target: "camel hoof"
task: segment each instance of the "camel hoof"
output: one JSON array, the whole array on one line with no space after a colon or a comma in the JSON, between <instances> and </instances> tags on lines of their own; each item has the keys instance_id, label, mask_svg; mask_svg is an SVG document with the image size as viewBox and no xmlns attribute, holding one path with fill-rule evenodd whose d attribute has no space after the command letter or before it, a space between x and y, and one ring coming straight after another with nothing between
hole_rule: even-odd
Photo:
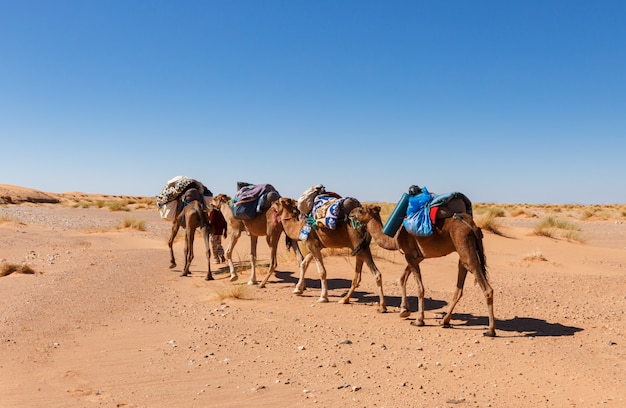
<instances>
[{"instance_id":1,"label":"camel hoof","mask_svg":"<svg viewBox=\"0 0 626 408\"><path fill-rule=\"evenodd\" d=\"M256 285L257 283L258 282L254 281L251 280L246 283L249 285Z\"/></svg>"},{"instance_id":2,"label":"camel hoof","mask_svg":"<svg viewBox=\"0 0 626 408\"><path fill-rule=\"evenodd\" d=\"M169 267L171 269L175 268L177 266L176 263L171 263Z\"/></svg>"},{"instance_id":3,"label":"camel hoof","mask_svg":"<svg viewBox=\"0 0 626 408\"><path fill-rule=\"evenodd\" d=\"M189 273L183 273L179 276L181 277L185 277L189 275Z\"/></svg>"},{"instance_id":4,"label":"camel hoof","mask_svg":"<svg viewBox=\"0 0 626 408\"><path fill-rule=\"evenodd\" d=\"M442 327L445 328L450 328L452 327L450 323L442 323Z\"/></svg>"},{"instance_id":5,"label":"camel hoof","mask_svg":"<svg viewBox=\"0 0 626 408\"><path fill-rule=\"evenodd\" d=\"M303 293L303 291L299 289L294 289L292 293L298 295L302 295Z\"/></svg>"},{"instance_id":6,"label":"camel hoof","mask_svg":"<svg viewBox=\"0 0 626 408\"><path fill-rule=\"evenodd\" d=\"M212 275L208 275L205 279L205 280L210 281L210 280L214 280L214 277Z\"/></svg>"},{"instance_id":7,"label":"camel hoof","mask_svg":"<svg viewBox=\"0 0 626 408\"><path fill-rule=\"evenodd\" d=\"M338 303L343 304L349 304L350 302L349 298L346 297L341 299L338 302Z\"/></svg>"},{"instance_id":8,"label":"camel hoof","mask_svg":"<svg viewBox=\"0 0 626 408\"><path fill-rule=\"evenodd\" d=\"M496 335L495 330L489 330L485 332L483 332L483 336L488 337L496 337Z\"/></svg>"},{"instance_id":9,"label":"camel hoof","mask_svg":"<svg viewBox=\"0 0 626 408\"><path fill-rule=\"evenodd\" d=\"M317 302L320 303L328 303L328 298L327 298L322 297L318 298Z\"/></svg>"},{"instance_id":10,"label":"camel hoof","mask_svg":"<svg viewBox=\"0 0 626 408\"><path fill-rule=\"evenodd\" d=\"M423 327L425 325L423 321L414 321L410 323L410 325L418 327Z\"/></svg>"},{"instance_id":11,"label":"camel hoof","mask_svg":"<svg viewBox=\"0 0 626 408\"><path fill-rule=\"evenodd\" d=\"M230 280L230 282L234 282L238 280L238 275L231 275Z\"/></svg>"},{"instance_id":12,"label":"camel hoof","mask_svg":"<svg viewBox=\"0 0 626 408\"><path fill-rule=\"evenodd\" d=\"M405 318L410 316L411 312L407 310L401 310L400 315L399 313L400 318Z\"/></svg>"},{"instance_id":13,"label":"camel hoof","mask_svg":"<svg viewBox=\"0 0 626 408\"><path fill-rule=\"evenodd\" d=\"M380 307L376 310L380 313L387 313L387 308L385 307Z\"/></svg>"}]
</instances>

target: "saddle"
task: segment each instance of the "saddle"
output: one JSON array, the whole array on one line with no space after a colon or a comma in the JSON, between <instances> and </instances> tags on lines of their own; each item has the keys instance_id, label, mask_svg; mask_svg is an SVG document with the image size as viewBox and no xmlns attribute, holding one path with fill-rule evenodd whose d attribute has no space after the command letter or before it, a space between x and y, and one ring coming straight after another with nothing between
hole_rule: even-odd
<instances>
[{"instance_id":1,"label":"saddle","mask_svg":"<svg viewBox=\"0 0 626 408\"><path fill-rule=\"evenodd\" d=\"M356 199L351 197L347 197L343 198L335 193L325 193L318 195L315 199L311 213L316 222L316 225L334 230L339 222L347 220L350 213L353 209L361 206L360 202Z\"/></svg>"},{"instance_id":2,"label":"saddle","mask_svg":"<svg viewBox=\"0 0 626 408\"><path fill-rule=\"evenodd\" d=\"M248 184L241 187L230 204L235 219L247 220L255 218L258 214L267 210L273 202L279 199L280 195L276 189L270 184L264 184L252 185Z\"/></svg>"},{"instance_id":3,"label":"saddle","mask_svg":"<svg viewBox=\"0 0 626 408\"><path fill-rule=\"evenodd\" d=\"M453 192L435 196L430 204L430 215L432 222L436 222L436 220L440 220L452 217L456 213L466 213L473 216L472 205L470 200L463 194L459 192Z\"/></svg>"},{"instance_id":4,"label":"saddle","mask_svg":"<svg viewBox=\"0 0 626 408\"><path fill-rule=\"evenodd\" d=\"M424 188L426 195L422 196L422 200L420 209L414 209L415 212L407 213L406 217L402 222L406 230L411 234L417 236L430 236L433 232L433 225L438 228L441 228L445 219L453 217L455 213L467 213L472 216L472 207L471 202L463 193L456 192L439 195L432 195Z\"/></svg>"}]
</instances>

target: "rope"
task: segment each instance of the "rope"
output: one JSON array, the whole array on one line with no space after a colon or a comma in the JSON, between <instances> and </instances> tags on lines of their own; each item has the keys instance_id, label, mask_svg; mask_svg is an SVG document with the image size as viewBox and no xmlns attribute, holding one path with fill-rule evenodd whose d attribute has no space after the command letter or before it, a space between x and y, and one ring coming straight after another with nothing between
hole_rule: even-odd
<instances>
[{"instance_id":1,"label":"rope","mask_svg":"<svg viewBox=\"0 0 626 408\"><path fill-rule=\"evenodd\" d=\"M316 222L315 218L308 214L306 216L306 221L311 225L314 230L317 230L318 228L317 222Z\"/></svg>"},{"instance_id":2,"label":"rope","mask_svg":"<svg viewBox=\"0 0 626 408\"><path fill-rule=\"evenodd\" d=\"M351 226L352 228L356 230L361 228L362 227L362 223L354 217L348 217L349 222L350 220Z\"/></svg>"}]
</instances>

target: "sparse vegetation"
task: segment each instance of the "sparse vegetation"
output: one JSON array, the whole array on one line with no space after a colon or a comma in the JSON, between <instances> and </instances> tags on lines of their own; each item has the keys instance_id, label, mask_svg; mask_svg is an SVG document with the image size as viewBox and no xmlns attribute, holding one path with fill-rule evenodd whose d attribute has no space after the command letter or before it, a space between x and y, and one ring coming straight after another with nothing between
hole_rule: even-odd
<instances>
[{"instance_id":1,"label":"sparse vegetation","mask_svg":"<svg viewBox=\"0 0 626 408\"><path fill-rule=\"evenodd\" d=\"M128 228L137 230L141 231L145 231L146 229L145 221L141 220L137 220L133 217L126 217L121 223L118 227L118 229L124 229Z\"/></svg>"},{"instance_id":2,"label":"sparse vegetation","mask_svg":"<svg viewBox=\"0 0 626 408\"><path fill-rule=\"evenodd\" d=\"M570 240L582 242L584 240L579 235L580 227L573 223L552 217L547 217L535 226L533 232L535 235L549 237L562 237Z\"/></svg>"},{"instance_id":3,"label":"sparse vegetation","mask_svg":"<svg viewBox=\"0 0 626 408\"><path fill-rule=\"evenodd\" d=\"M475 219L476 223L480 228L484 230L489 231L497 235L504 235L501 229L501 224L498 218L497 212L489 212Z\"/></svg>"},{"instance_id":4,"label":"sparse vegetation","mask_svg":"<svg viewBox=\"0 0 626 408\"><path fill-rule=\"evenodd\" d=\"M224 284L221 288L217 289L214 295L214 300L222 300L230 298L235 299L251 299L250 291L250 287L244 284Z\"/></svg>"},{"instance_id":5,"label":"sparse vegetation","mask_svg":"<svg viewBox=\"0 0 626 408\"><path fill-rule=\"evenodd\" d=\"M537 261L546 262L547 260L543 254L539 251L537 250L530 254L525 256L523 259L525 261Z\"/></svg>"},{"instance_id":6,"label":"sparse vegetation","mask_svg":"<svg viewBox=\"0 0 626 408\"><path fill-rule=\"evenodd\" d=\"M32 274L36 273L31 267L25 264L17 264L5 262L0 266L0 277L8 276L13 273Z\"/></svg>"},{"instance_id":7,"label":"sparse vegetation","mask_svg":"<svg viewBox=\"0 0 626 408\"><path fill-rule=\"evenodd\" d=\"M111 211L130 211L125 201L109 201L106 205L109 209Z\"/></svg>"},{"instance_id":8,"label":"sparse vegetation","mask_svg":"<svg viewBox=\"0 0 626 408\"><path fill-rule=\"evenodd\" d=\"M15 221L12 217L4 215L3 215L1 216L0 217L0 223L12 222Z\"/></svg>"}]
</instances>

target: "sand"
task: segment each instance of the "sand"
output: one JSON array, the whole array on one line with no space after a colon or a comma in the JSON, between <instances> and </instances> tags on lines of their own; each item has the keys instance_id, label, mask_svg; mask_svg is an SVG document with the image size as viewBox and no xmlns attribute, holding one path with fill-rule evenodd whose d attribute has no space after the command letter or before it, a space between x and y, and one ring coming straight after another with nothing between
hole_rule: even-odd
<instances>
[{"instance_id":1,"label":"sand","mask_svg":"<svg viewBox=\"0 0 626 408\"><path fill-rule=\"evenodd\" d=\"M199 238L190 277L181 278L183 238L174 243L179 267L169 270L168 239L170 224L160 219L155 207L115 211L104 208L71 208L63 204L25 203L0 205L0 263L28 264L36 274L13 273L0 279L0 407L564 407L626 407L626 223L618 220L589 220L580 223L587 240L583 243L531 234L537 219L503 218L503 236L484 232L490 282L495 290L496 338L482 337L487 323L485 301L472 276L467 279L465 294L455 311L450 329L439 327L437 318L450 302L456 279L457 254L421 263L426 292L426 327L411 326L415 314L406 319L399 318L400 290L397 281L405 265L400 254L386 251L375 260L382 273L389 313L376 313L376 286L367 268L353 300L347 305L337 303L350 286L355 259L347 255L327 256L331 302L317 303L320 288L314 264L308 272L307 290L301 297L291 294L297 278L295 259L281 244L277 272L263 289L246 285L249 269L241 270L239 282L230 283L226 265L211 265L217 280L205 281L207 265ZM246 261L250 240L243 237L235 249L235 261ZM118 228L128 217L145 222L145 230ZM259 263L267 265L270 253L264 240L259 241ZM412 311L416 311L415 282L408 283ZM242 298L221 298L234 286Z\"/></svg>"}]
</instances>

